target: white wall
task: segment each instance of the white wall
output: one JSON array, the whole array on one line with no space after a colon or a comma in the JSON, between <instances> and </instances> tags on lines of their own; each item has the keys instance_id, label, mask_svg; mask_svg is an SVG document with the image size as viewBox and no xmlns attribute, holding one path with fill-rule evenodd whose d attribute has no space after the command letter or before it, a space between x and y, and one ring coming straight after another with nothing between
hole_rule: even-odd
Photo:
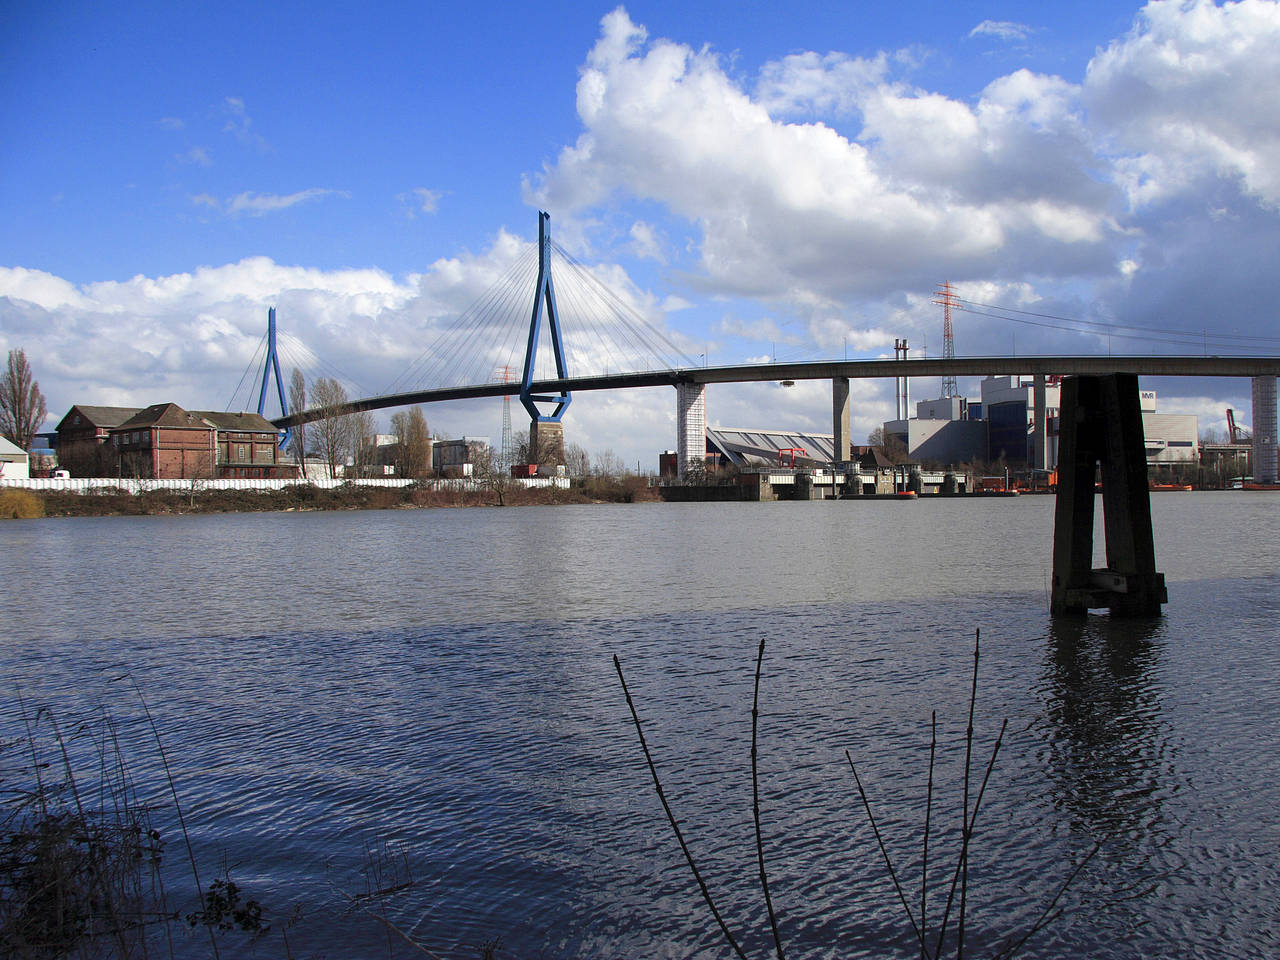
<instances>
[{"instance_id":1,"label":"white wall","mask_svg":"<svg viewBox=\"0 0 1280 960\"><path fill-rule=\"evenodd\" d=\"M170 490L184 492L210 490L277 490L300 483L307 483L318 488L329 489L351 483L360 486L397 488L419 483L424 489L441 490L476 490L484 487L480 481L468 479L415 481L408 479L363 479L352 481L323 479L314 481L254 479L181 480L144 480L103 478L59 479L30 478L9 480L0 478L0 487L18 487L36 490L62 490L87 494L118 491L136 494L153 490ZM538 478L511 478L510 483L530 488L558 487L568 489L569 479L562 477L542 477Z\"/></svg>"}]
</instances>

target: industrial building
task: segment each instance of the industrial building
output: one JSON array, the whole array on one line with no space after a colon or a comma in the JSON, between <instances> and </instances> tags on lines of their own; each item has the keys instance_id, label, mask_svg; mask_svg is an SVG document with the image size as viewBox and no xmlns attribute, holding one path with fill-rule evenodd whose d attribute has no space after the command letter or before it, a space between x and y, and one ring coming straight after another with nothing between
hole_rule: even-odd
<instances>
[{"instance_id":1,"label":"industrial building","mask_svg":"<svg viewBox=\"0 0 1280 960\"><path fill-rule=\"evenodd\" d=\"M431 454L433 471L442 476L472 476L475 462L489 449L489 437L468 437L464 436L456 439L438 439L433 442Z\"/></svg>"},{"instance_id":2,"label":"industrial building","mask_svg":"<svg viewBox=\"0 0 1280 960\"><path fill-rule=\"evenodd\" d=\"M1036 384L1016 376L986 377L981 383L981 401L957 397L918 401L915 419L887 421L882 427L886 438L894 438L904 445L907 457L915 463L956 464L977 462L1002 463L1013 469L1056 468L1058 457L1060 387L1057 378L1044 378L1045 452L1042 460L1036 456ZM1196 463L1198 419L1193 415L1157 413L1155 390L1143 390L1140 397L1148 464L1163 470Z\"/></svg>"},{"instance_id":3,"label":"industrial building","mask_svg":"<svg viewBox=\"0 0 1280 960\"><path fill-rule=\"evenodd\" d=\"M882 429L885 437L895 439L902 444L906 455L911 461L947 464L969 463L986 459L987 428L980 416L982 406L961 397L917 401L915 418L885 422Z\"/></svg>"},{"instance_id":4,"label":"industrial building","mask_svg":"<svg viewBox=\"0 0 1280 960\"><path fill-rule=\"evenodd\" d=\"M1058 458L1058 422L1061 389L1057 378L1045 378L1044 399L1046 423L1044 464L1037 464L1034 446L1035 410L1035 383L1016 376L985 377L981 384L981 415L986 424L986 461L991 462L1003 460L1012 467L1056 466Z\"/></svg>"}]
</instances>

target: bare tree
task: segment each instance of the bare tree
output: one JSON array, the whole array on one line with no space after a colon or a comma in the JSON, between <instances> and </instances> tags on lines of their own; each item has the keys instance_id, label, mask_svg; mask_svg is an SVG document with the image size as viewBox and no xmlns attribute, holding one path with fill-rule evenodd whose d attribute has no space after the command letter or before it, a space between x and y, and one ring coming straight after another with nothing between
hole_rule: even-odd
<instances>
[{"instance_id":1,"label":"bare tree","mask_svg":"<svg viewBox=\"0 0 1280 960\"><path fill-rule=\"evenodd\" d=\"M7 437L23 450L30 449L35 436L47 417L46 401L34 379L23 349L13 349L8 352L7 368L0 378L0 435Z\"/></svg>"},{"instance_id":2,"label":"bare tree","mask_svg":"<svg viewBox=\"0 0 1280 960\"><path fill-rule=\"evenodd\" d=\"M606 479L619 479L625 471L625 466L622 460L609 448L596 455L594 463L594 475Z\"/></svg>"},{"instance_id":3,"label":"bare tree","mask_svg":"<svg viewBox=\"0 0 1280 960\"><path fill-rule=\"evenodd\" d=\"M344 465L351 446L351 434L348 416L337 413L338 409L350 400L343 385L335 379L322 377L314 382L311 392L314 407L324 412L323 418L316 422L315 433L320 454L328 465L330 477L336 478L339 466Z\"/></svg>"},{"instance_id":4,"label":"bare tree","mask_svg":"<svg viewBox=\"0 0 1280 960\"><path fill-rule=\"evenodd\" d=\"M367 476L376 456L376 426L373 414L369 411L358 411L347 416L348 428L355 475L359 477Z\"/></svg>"},{"instance_id":5,"label":"bare tree","mask_svg":"<svg viewBox=\"0 0 1280 960\"><path fill-rule=\"evenodd\" d=\"M305 377L300 369L295 367L292 372L289 393L289 401L291 412L296 413L306 410L307 398L307 391ZM306 434L306 424L300 424L290 429L289 449L297 462L300 476L305 478Z\"/></svg>"},{"instance_id":6,"label":"bare tree","mask_svg":"<svg viewBox=\"0 0 1280 960\"><path fill-rule=\"evenodd\" d=\"M397 447L396 469L397 475L403 477L418 478L428 475L431 469L431 440L426 418L421 406L415 406L407 410L397 411L391 418L391 428L396 437Z\"/></svg>"},{"instance_id":7,"label":"bare tree","mask_svg":"<svg viewBox=\"0 0 1280 960\"><path fill-rule=\"evenodd\" d=\"M585 448L576 443L569 443L565 449L566 473L572 477L584 477L589 475L591 467L590 456Z\"/></svg>"},{"instance_id":8,"label":"bare tree","mask_svg":"<svg viewBox=\"0 0 1280 960\"><path fill-rule=\"evenodd\" d=\"M475 448L471 455L474 476L483 486L497 497L497 506L505 506L505 497L511 485L512 481L509 469L504 469L501 459L489 445Z\"/></svg>"},{"instance_id":9,"label":"bare tree","mask_svg":"<svg viewBox=\"0 0 1280 960\"><path fill-rule=\"evenodd\" d=\"M879 449L886 459L893 464L905 463L910 459L907 447L897 435L887 433L881 428L875 428L868 437L868 445Z\"/></svg>"}]
</instances>

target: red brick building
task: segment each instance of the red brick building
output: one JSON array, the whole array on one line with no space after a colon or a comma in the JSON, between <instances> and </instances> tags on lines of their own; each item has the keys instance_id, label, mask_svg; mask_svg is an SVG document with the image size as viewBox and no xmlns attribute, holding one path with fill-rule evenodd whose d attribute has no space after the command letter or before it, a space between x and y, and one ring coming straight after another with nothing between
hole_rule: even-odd
<instances>
[{"instance_id":1,"label":"red brick building","mask_svg":"<svg viewBox=\"0 0 1280 960\"><path fill-rule=\"evenodd\" d=\"M278 437L275 427L260 414L187 411L173 403L161 403L145 408L108 431L111 445L118 458L118 476L152 479L265 479L290 478L296 475L296 467L282 461L278 448Z\"/></svg>"},{"instance_id":2,"label":"red brick building","mask_svg":"<svg viewBox=\"0 0 1280 960\"><path fill-rule=\"evenodd\" d=\"M141 412L140 408L95 406L76 404L70 409L57 426L57 458L59 467L68 470L73 477L118 476L118 461L115 450L110 444L110 431Z\"/></svg>"}]
</instances>

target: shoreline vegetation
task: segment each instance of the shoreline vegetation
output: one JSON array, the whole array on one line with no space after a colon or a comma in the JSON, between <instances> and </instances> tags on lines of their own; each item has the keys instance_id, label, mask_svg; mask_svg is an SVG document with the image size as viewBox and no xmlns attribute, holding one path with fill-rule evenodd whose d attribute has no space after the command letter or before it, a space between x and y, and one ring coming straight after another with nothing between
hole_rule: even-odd
<instances>
[{"instance_id":1,"label":"shoreline vegetation","mask_svg":"<svg viewBox=\"0 0 1280 960\"><path fill-rule=\"evenodd\" d=\"M0 519L29 519L45 517L169 515L262 512L369 510L655 502L661 498L645 477L627 475L619 478L592 477L574 481L568 488L526 488L516 484L478 486L474 489L436 489L424 484L392 488L344 484L328 489L306 484L294 484L278 490L148 490L136 494L116 490L88 493L51 490L38 492L16 488L0 490Z\"/></svg>"}]
</instances>

